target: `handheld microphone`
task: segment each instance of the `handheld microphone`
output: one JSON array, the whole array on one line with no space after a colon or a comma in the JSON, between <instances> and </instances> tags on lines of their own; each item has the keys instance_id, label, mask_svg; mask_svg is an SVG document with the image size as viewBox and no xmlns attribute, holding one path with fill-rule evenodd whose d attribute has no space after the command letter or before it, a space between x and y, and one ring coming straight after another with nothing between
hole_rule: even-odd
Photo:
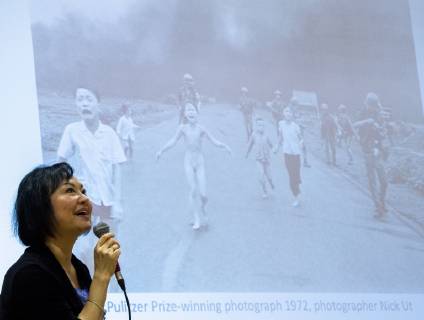
<instances>
[{"instance_id":1,"label":"handheld microphone","mask_svg":"<svg viewBox=\"0 0 424 320\"><path fill-rule=\"evenodd\" d=\"M94 226L93 231L95 235L99 238L110 231L109 225L103 222L100 222ZM116 264L115 272L115 276L120 287L124 292L126 291L125 282L121 272L120 266L118 262Z\"/></svg>"}]
</instances>

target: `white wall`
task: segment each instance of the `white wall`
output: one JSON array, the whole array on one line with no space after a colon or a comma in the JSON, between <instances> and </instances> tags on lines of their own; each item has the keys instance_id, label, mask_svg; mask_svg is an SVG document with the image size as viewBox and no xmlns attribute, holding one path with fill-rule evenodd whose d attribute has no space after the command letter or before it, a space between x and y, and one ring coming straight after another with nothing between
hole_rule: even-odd
<instances>
[{"instance_id":1,"label":"white wall","mask_svg":"<svg viewBox=\"0 0 424 320\"><path fill-rule=\"evenodd\" d=\"M36 93L33 52L30 29L29 7L26 0L0 0L0 95L2 118L0 129L0 236L1 249L0 279L1 283L5 272L10 265L21 253L23 249L12 236L11 229L11 207L18 183L24 174L31 168L42 161L37 98Z\"/></svg>"}]
</instances>

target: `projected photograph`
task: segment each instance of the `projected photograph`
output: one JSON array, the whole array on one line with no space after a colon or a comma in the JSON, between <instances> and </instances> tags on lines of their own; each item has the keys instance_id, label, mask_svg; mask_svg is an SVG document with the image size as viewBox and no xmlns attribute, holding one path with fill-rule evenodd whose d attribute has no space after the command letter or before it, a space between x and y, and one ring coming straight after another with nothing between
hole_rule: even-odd
<instances>
[{"instance_id":1,"label":"projected photograph","mask_svg":"<svg viewBox=\"0 0 424 320\"><path fill-rule=\"evenodd\" d=\"M167 0L163 1L49 1L32 1L31 9L32 33L44 163L68 161L86 188L93 205L93 224L102 221L108 223L122 244L121 266L130 292L285 292L422 293L424 280L424 121L408 1L320 1L316 0L222 1ZM76 254L93 269L92 252L96 238L90 234L79 239ZM111 292L119 288L112 284Z\"/></svg>"}]
</instances>

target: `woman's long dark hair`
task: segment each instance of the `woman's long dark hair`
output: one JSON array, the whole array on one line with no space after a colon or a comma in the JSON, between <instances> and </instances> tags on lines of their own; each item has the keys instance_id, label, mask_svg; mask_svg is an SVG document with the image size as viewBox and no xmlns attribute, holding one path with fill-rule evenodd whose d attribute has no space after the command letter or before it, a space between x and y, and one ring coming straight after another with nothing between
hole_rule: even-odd
<instances>
[{"instance_id":1,"label":"woman's long dark hair","mask_svg":"<svg viewBox=\"0 0 424 320\"><path fill-rule=\"evenodd\" d=\"M12 222L14 234L18 236L20 240L24 245L29 246L42 245L45 241L47 236L53 236L55 220L51 202L51 196L54 192L64 181L68 181L73 175L73 170L71 166L65 162L61 162L48 166L40 166L34 169L23 178L19 185L13 215L13 222Z\"/></svg>"}]
</instances>

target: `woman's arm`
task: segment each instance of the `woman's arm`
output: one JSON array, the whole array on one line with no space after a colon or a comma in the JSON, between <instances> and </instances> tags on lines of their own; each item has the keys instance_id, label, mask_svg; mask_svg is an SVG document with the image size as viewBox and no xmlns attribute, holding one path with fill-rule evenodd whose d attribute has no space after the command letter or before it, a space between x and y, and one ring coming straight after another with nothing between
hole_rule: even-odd
<instances>
[{"instance_id":1,"label":"woman's arm","mask_svg":"<svg viewBox=\"0 0 424 320\"><path fill-rule=\"evenodd\" d=\"M106 299L108 286L111 278L114 273L119 256L121 252L119 244L115 238L114 240L112 233L107 233L99 238L94 251L95 269L92 282L89 291L89 296L85 305L78 317L80 320L98 320L103 319L104 313L103 309Z\"/></svg>"}]
</instances>

